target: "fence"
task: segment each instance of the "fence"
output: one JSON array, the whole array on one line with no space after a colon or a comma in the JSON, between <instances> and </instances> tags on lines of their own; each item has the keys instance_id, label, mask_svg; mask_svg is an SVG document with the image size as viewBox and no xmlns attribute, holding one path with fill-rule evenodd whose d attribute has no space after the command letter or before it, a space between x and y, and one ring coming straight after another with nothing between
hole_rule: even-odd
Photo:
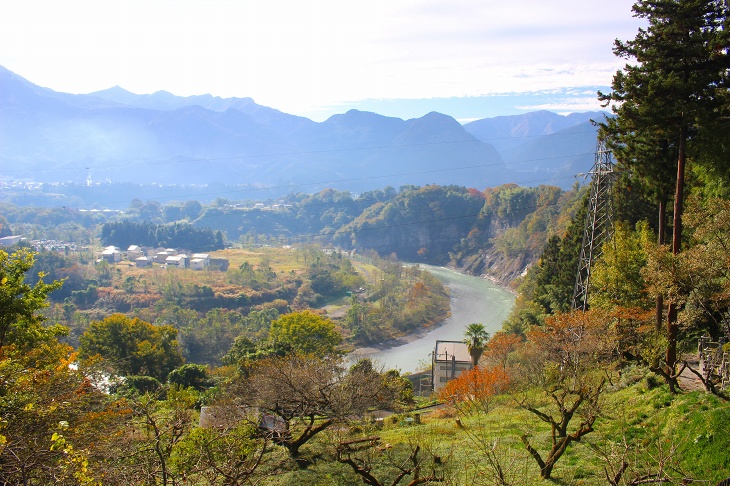
<instances>
[{"instance_id":1,"label":"fence","mask_svg":"<svg viewBox=\"0 0 730 486\"><path fill-rule=\"evenodd\" d=\"M725 388L730 387L730 353L722 349L726 342L722 337L719 342L712 342L710 336L705 335L700 338L698 346L698 350L700 371L704 378L720 384L720 388Z\"/></svg>"}]
</instances>

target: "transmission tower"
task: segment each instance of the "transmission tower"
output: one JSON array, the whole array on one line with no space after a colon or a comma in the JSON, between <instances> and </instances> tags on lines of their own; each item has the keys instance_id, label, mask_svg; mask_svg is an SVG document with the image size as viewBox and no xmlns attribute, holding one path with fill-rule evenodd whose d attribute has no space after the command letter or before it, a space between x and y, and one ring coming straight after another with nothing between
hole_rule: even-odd
<instances>
[{"instance_id":1,"label":"transmission tower","mask_svg":"<svg viewBox=\"0 0 730 486\"><path fill-rule=\"evenodd\" d=\"M592 177L590 188L590 195L584 227L584 231L572 304L573 309L587 310L588 297L590 276L593 262L600 257L603 243L611 239L613 232L613 208L611 195L614 176L614 167L611 150L607 149L603 140L599 139L597 143L594 166L589 173Z\"/></svg>"}]
</instances>

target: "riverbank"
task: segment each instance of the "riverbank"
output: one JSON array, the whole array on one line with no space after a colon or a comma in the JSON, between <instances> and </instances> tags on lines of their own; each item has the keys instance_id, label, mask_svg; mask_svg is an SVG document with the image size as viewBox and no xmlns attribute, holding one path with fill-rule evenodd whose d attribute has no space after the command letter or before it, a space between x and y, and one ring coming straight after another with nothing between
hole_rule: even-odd
<instances>
[{"instance_id":1,"label":"riverbank","mask_svg":"<svg viewBox=\"0 0 730 486\"><path fill-rule=\"evenodd\" d=\"M514 294L484 278L464 274L450 268L429 266L421 264L420 266L440 279L450 291L451 315L437 326L426 329L420 329L410 334L375 345L359 348L352 353L359 357L368 357L382 364L389 369L394 368L406 372L413 372L430 364L430 355L435 345L436 340L450 340L459 341L463 340L464 331L468 324L476 322L482 323L490 334L499 331L503 322L509 314L514 302Z\"/></svg>"}]
</instances>

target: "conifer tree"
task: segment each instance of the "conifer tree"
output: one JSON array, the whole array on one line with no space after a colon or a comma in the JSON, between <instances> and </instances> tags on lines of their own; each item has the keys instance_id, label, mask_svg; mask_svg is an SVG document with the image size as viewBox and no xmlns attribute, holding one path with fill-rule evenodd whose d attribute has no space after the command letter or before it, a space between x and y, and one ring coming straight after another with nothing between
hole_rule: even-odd
<instances>
[{"instance_id":1,"label":"conifer tree","mask_svg":"<svg viewBox=\"0 0 730 486\"><path fill-rule=\"evenodd\" d=\"M672 238L672 250L675 254L681 251L682 225L686 164L693 152L692 141L712 128L713 113L721 109L728 86L728 56L726 24L728 7L726 0L641 0L633 5L634 16L648 20L648 27L640 29L636 37L629 41L615 40L614 54L636 63L627 65L615 74L610 94L599 93L599 99L612 106L616 118L603 124L602 130L614 146L620 147L627 158L624 162L635 172L654 181L658 192L664 192L675 172L675 179ZM667 310L666 380L676 386L675 370L678 326L676 305L670 303ZM669 156L676 152L676 164L668 164Z\"/></svg>"}]
</instances>

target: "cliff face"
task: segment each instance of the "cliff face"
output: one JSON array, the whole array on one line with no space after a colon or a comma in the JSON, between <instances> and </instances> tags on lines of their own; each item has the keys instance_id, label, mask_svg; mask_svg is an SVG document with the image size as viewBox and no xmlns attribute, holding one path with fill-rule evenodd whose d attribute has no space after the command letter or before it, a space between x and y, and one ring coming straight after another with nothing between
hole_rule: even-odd
<instances>
[{"instance_id":1,"label":"cliff face","mask_svg":"<svg viewBox=\"0 0 730 486\"><path fill-rule=\"evenodd\" d=\"M355 249L359 252L366 250L374 250L382 255L396 254L399 259L409 261L443 265L449 261L449 254L465 232L458 224L454 223L440 225L409 225L400 231L394 231L390 229L359 230L355 239Z\"/></svg>"},{"instance_id":2,"label":"cliff face","mask_svg":"<svg viewBox=\"0 0 730 486\"><path fill-rule=\"evenodd\" d=\"M454 267L464 273L477 276L481 276L489 279L503 287L514 289L517 278L525 274L530 266L534 263L527 255L521 254L513 258L506 257L501 252L495 252L493 248L469 256L461 260L460 264Z\"/></svg>"}]
</instances>

